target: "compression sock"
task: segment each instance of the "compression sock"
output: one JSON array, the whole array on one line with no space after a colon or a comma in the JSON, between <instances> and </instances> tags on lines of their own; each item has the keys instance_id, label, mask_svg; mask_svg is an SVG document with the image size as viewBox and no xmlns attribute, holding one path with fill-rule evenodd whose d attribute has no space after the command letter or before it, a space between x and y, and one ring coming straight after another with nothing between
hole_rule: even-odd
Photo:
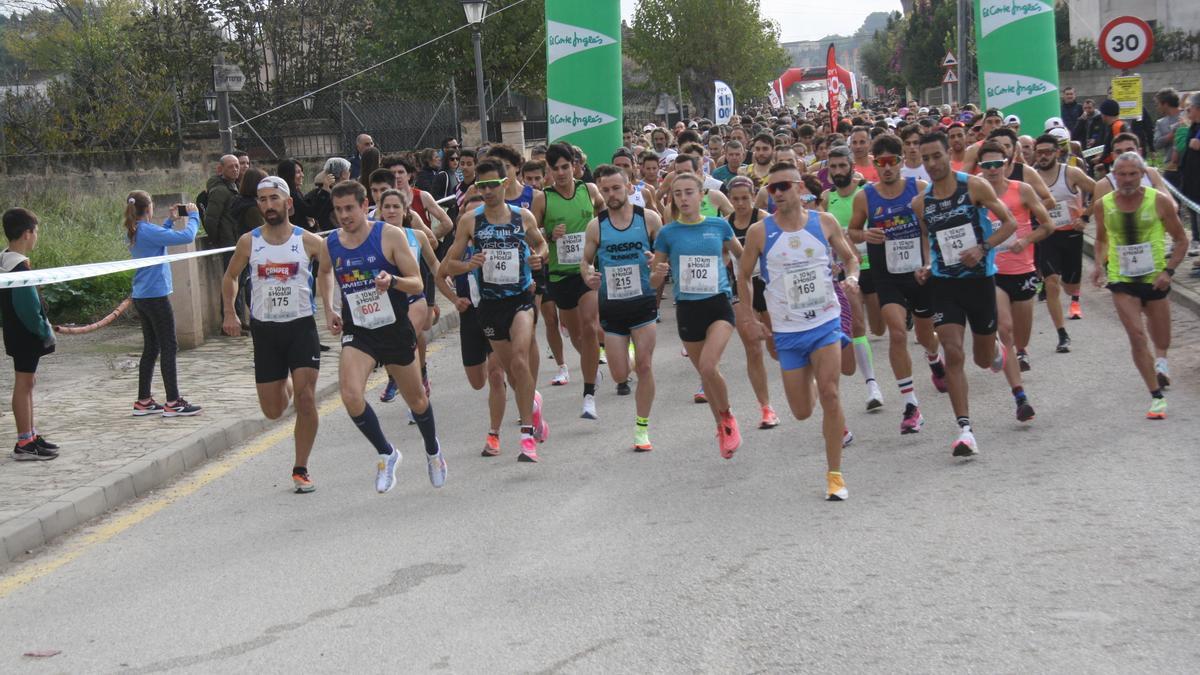
<instances>
[{"instance_id":1,"label":"compression sock","mask_svg":"<svg viewBox=\"0 0 1200 675\"><path fill-rule=\"evenodd\" d=\"M1164 398L1163 390L1160 388L1151 391L1152 398L1159 399Z\"/></svg>"},{"instance_id":2,"label":"compression sock","mask_svg":"<svg viewBox=\"0 0 1200 675\"><path fill-rule=\"evenodd\" d=\"M595 396L596 387L595 383L584 383L584 388L583 395L585 396Z\"/></svg>"},{"instance_id":3,"label":"compression sock","mask_svg":"<svg viewBox=\"0 0 1200 675\"><path fill-rule=\"evenodd\" d=\"M357 416L351 416L352 421L377 450L378 454L385 455L391 454L393 448L384 435L378 419L371 406L367 404L361 414Z\"/></svg>"},{"instance_id":4,"label":"compression sock","mask_svg":"<svg viewBox=\"0 0 1200 675\"><path fill-rule=\"evenodd\" d=\"M865 381L875 380L875 376L873 368L873 354L868 340L866 336L853 338L853 345L858 368L862 374Z\"/></svg>"},{"instance_id":5,"label":"compression sock","mask_svg":"<svg viewBox=\"0 0 1200 675\"><path fill-rule=\"evenodd\" d=\"M1018 386L1011 389L1016 403L1019 405L1027 399L1025 392L1022 386Z\"/></svg>"},{"instance_id":6,"label":"compression sock","mask_svg":"<svg viewBox=\"0 0 1200 675\"><path fill-rule=\"evenodd\" d=\"M1067 332L1065 328L1058 328L1057 331L1059 339L1068 339L1069 337Z\"/></svg>"},{"instance_id":7,"label":"compression sock","mask_svg":"<svg viewBox=\"0 0 1200 675\"><path fill-rule=\"evenodd\" d=\"M969 417L964 416L956 417L956 422L960 428L970 430L971 425L970 422Z\"/></svg>"},{"instance_id":8,"label":"compression sock","mask_svg":"<svg viewBox=\"0 0 1200 675\"><path fill-rule=\"evenodd\" d=\"M907 403L919 407L918 399L915 393L912 377L908 377L897 381L898 386Z\"/></svg>"},{"instance_id":9,"label":"compression sock","mask_svg":"<svg viewBox=\"0 0 1200 675\"><path fill-rule=\"evenodd\" d=\"M436 434L435 422L431 403L429 403L425 411L419 414L414 412L413 417L423 438L426 453L431 456L436 455L439 450L439 444Z\"/></svg>"},{"instance_id":10,"label":"compression sock","mask_svg":"<svg viewBox=\"0 0 1200 675\"><path fill-rule=\"evenodd\" d=\"M932 354L926 353L927 362L932 372L939 377L944 377L945 375L944 366L940 360L940 354L936 352Z\"/></svg>"}]
</instances>

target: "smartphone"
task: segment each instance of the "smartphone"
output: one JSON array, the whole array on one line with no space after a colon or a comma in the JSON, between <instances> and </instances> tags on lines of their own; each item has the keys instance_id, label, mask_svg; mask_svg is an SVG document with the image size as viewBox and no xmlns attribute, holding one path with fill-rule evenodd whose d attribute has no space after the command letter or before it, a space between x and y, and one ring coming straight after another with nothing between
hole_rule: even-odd
<instances>
[{"instance_id":1,"label":"smartphone","mask_svg":"<svg viewBox=\"0 0 1200 675\"><path fill-rule=\"evenodd\" d=\"M176 215L179 217L187 217L187 210L186 205L177 205L176 210Z\"/></svg>"}]
</instances>

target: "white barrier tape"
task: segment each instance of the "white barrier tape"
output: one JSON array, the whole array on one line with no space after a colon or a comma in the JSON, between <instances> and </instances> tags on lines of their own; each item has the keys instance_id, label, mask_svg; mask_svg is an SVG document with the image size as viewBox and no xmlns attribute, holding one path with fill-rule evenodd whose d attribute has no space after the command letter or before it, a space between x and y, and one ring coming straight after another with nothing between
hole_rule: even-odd
<instances>
[{"instance_id":1,"label":"white barrier tape","mask_svg":"<svg viewBox=\"0 0 1200 675\"><path fill-rule=\"evenodd\" d=\"M212 249L144 258L77 265L39 270L32 270L0 274L0 288L6 289L60 283L147 267L155 265L233 251L234 246L217 249Z\"/></svg>"},{"instance_id":2,"label":"white barrier tape","mask_svg":"<svg viewBox=\"0 0 1200 675\"><path fill-rule=\"evenodd\" d=\"M1194 213L1200 213L1200 205L1185 196L1172 184L1164 180L1164 183L1168 189L1169 192L1183 205Z\"/></svg>"},{"instance_id":3,"label":"white barrier tape","mask_svg":"<svg viewBox=\"0 0 1200 675\"><path fill-rule=\"evenodd\" d=\"M1082 152L1082 156L1086 159L1089 159L1096 156L1101 154L1104 150L1104 146L1096 146Z\"/></svg>"}]
</instances>

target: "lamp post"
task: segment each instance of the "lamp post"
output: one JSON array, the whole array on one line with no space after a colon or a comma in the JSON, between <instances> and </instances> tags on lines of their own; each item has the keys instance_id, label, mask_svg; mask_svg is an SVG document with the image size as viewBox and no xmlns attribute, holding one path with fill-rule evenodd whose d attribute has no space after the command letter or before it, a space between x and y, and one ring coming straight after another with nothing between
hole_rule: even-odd
<instances>
[{"instance_id":1,"label":"lamp post","mask_svg":"<svg viewBox=\"0 0 1200 675\"><path fill-rule=\"evenodd\" d=\"M215 119L213 118L217 108L217 97L215 93L210 92L205 94L203 98L205 109L208 115L209 120Z\"/></svg>"},{"instance_id":2,"label":"lamp post","mask_svg":"<svg viewBox=\"0 0 1200 675\"><path fill-rule=\"evenodd\" d=\"M463 7L467 22L472 28L472 38L474 50L478 103L480 123L481 144L488 142L487 117L481 49L481 35L482 23L486 14L488 4L487 0L462 0Z\"/></svg>"},{"instance_id":3,"label":"lamp post","mask_svg":"<svg viewBox=\"0 0 1200 675\"><path fill-rule=\"evenodd\" d=\"M311 94L302 98L301 102L304 109L306 113L311 113L314 107L315 101L314 97Z\"/></svg>"}]
</instances>

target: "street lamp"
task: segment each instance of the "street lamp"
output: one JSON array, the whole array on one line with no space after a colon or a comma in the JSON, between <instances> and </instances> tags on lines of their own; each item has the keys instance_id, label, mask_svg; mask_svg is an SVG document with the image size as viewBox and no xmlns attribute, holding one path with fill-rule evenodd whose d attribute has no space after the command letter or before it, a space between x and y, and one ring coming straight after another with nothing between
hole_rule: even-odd
<instances>
[{"instance_id":1,"label":"street lamp","mask_svg":"<svg viewBox=\"0 0 1200 675\"><path fill-rule=\"evenodd\" d=\"M217 97L215 93L209 92L204 95L204 104L209 120L212 120L217 107Z\"/></svg>"},{"instance_id":2,"label":"street lamp","mask_svg":"<svg viewBox=\"0 0 1200 675\"><path fill-rule=\"evenodd\" d=\"M314 97L311 94L302 98L302 105L305 112L311 113L314 107L315 101Z\"/></svg>"},{"instance_id":3,"label":"street lamp","mask_svg":"<svg viewBox=\"0 0 1200 675\"><path fill-rule=\"evenodd\" d=\"M472 35L476 72L478 106L480 115L480 124L481 144L488 142L487 119L481 49L481 35L482 23L486 14L488 5L487 0L462 0L463 7L467 22L473 29Z\"/></svg>"}]
</instances>

